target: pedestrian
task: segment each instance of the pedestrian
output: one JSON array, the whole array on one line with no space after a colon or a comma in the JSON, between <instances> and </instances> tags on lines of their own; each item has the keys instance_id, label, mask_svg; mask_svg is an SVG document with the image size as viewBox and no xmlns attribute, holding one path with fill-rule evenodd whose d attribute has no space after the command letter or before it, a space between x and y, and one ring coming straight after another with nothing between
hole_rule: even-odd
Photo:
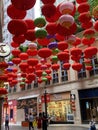
<instances>
[{"instance_id":1,"label":"pedestrian","mask_svg":"<svg viewBox=\"0 0 98 130\"><path fill-rule=\"evenodd\" d=\"M95 124L96 124L95 120L95 116L93 116L92 120L90 122L90 129L88 130L96 130L96 128Z\"/></svg>"},{"instance_id":2,"label":"pedestrian","mask_svg":"<svg viewBox=\"0 0 98 130\"><path fill-rule=\"evenodd\" d=\"M42 126L42 114L40 112L39 115L36 120L37 120L37 126L38 130L41 130Z\"/></svg>"},{"instance_id":3,"label":"pedestrian","mask_svg":"<svg viewBox=\"0 0 98 130\"><path fill-rule=\"evenodd\" d=\"M33 122L34 120L34 115L33 117L32 113L30 113L28 118L29 124L29 130L31 130L31 128L34 130Z\"/></svg>"},{"instance_id":4,"label":"pedestrian","mask_svg":"<svg viewBox=\"0 0 98 130\"><path fill-rule=\"evenodd\" d=\"M5 119L5 130L9 130L9 116L10 115L6 114Z\"/></svg>"},{"instance_id":5,"label":"pedestrian","mask_svg":"<svg viewBox=\"0 0 98 130\"><path fill-rule=\"evenodd\" d=\"M45 113L43 111L42 120L42 130L47 130L48 119L47 118Z\"/></svg>"}]
</instances>

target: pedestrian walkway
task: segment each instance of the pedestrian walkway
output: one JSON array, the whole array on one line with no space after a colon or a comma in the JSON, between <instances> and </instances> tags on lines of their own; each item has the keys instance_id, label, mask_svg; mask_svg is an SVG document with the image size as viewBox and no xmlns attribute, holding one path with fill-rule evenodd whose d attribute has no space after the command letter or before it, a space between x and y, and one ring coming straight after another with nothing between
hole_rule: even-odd
<instances>
[{"instance_id":1,"label":"pedestrian walkway","mask_svg":"<svg viewBox=\"0 0 98 130\"><path fill-rule=\"evenodd\" d=\"M47 130L89 130L89 125L87 124L88 125L83 125L69 124L51 124L53 125L49 125ZM8 130L29 130L29 128L27 127L22 127L21 125L17 124L14 125L10 124L10 129ZM4 124L2 127L2 130L5 130ZM98 130L98 125L96 125L97 129ZM37 130L37 128L33 129L36 130Z\"/></svg>"}]
</instances>

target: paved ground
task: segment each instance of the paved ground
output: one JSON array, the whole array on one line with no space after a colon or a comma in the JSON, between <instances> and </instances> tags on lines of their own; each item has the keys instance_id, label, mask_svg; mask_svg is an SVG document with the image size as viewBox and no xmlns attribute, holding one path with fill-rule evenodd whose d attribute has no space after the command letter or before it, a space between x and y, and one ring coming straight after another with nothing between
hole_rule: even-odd
<instances>
[{"instance_id":1,"label":"paved ground","mask_svg":"<svg viewBox=\"0 0 98 130\"><path fill-rule=\"evenodd\" d=\"M79 126L73 125L52 125L48 126L48 129L46 130L89 130L89 126L88 125L84 126L84 125ZM17 125L10 125L10 129L8 130L29 130L28 127L24 127ZM2 126L2 130L5 130L4 126ZM37 130L36 127L35 130ZM97 128L97 130L98 130L98 129Z\"/></svg>"}]
</instances>

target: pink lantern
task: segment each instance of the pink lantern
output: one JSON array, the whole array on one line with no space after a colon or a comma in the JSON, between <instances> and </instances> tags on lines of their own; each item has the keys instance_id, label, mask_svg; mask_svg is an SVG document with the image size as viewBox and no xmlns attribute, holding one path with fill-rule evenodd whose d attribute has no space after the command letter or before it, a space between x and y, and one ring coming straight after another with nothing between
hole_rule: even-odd
<instances>
[{"instance_id":1,"label":"pink lantern","mask_svg":"<svg viewBox=\"0 0 98 130\"><path fill-rule=\"evenodd\" d=\"M76 36L75 35L71 35L69 36L68 37L66 41L69 42L67 43L71 45L72 44L76 41Z\"/></svg>"},{"instance_id":2,"label":"pink lantern","mask_svg":"<svg viewBox=\"0 0 98 130\"><path fill-rule=\"evenodd\" d=\"M65 14L67 15L61 15L60 19L59 17L59 22L62 27L68 28L74 23L74 19L71 15Z\"/></svg>"}]
</instances>

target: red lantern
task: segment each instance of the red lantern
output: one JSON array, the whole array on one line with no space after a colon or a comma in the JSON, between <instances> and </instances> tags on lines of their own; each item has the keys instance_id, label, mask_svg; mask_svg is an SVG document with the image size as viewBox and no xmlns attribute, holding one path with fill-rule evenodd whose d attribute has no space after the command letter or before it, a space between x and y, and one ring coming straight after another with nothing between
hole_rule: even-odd
<instances>
[{"instance_id":1,"label":"red lantern","mask_svg":"<svg viewBox=\"0 0 98 130\"><path fill-rule=\"evenodd\" d=\"M19 10L12 5L9 5L7 8L7 13L10 18L15 19L23 19L26 15L26 11Z\"/></svg>"},{"instance_id":2,"label":"red lantern","mask_svg":"<svg viewBox=\"0 0 98 130\"><path fill-rule=\"evenodd\" d=\"M0 88L0 95L6 95L8 93L6 89L7 88Z\"/></svg>"},{"instance_id":3,"label":"red lantern","mask_svg":"<svg viewBox=\"0 0 98 130\"><path fill-rule=\"evenodd\" d=\"M45 63L46 66L47 64L47 68L50 68L51 67L51 63Z\"/></svg>"},{"instance_id":4,"label":"red lantern","mask_svg":"<svg viewBox=\"0 0 98 130\"><path fill-rule=\"evenodd\" d=\"M58 64L53 64L51 67L52 69L57 71L59 69L60 65Z\"/></svg>"},{"instance_id":5,"label":"red lantern","mask_svg":"<svg viewBox=\"0 0 98 130\"><path fill-rule=\"evenodd\" d=\"M98 30L98 19L94 24L94 28L97 32Z\"/></svg>"},{"instance_id":6,"label":"red lantern","mask_svg":"<svg viewBox=\"0 0 98 130\"><path fill-rule=\"evenodd\" d=\"M12 55L17 57L21 52L19 49L13 49L12 51Z\"/></svg>"},{"instance_id":7,"label":"red lantern","mask_svg":"<svg viewBox=\"0 0 98 130\"><path fill-rule=\"evenodd\" d=\"M14 87L18 82L17 80L12 80L11 82Z\"/></svg>"},{"instance_id":8,"label":"red lantern","mask_svg":"<svg viewBox=\"0 0 98 130\"><path fill-rule=\"evenodd\" d=\"M86 23L90 21L91 20L91 16L90 12L83 12L85 13L81 13L79 16L79 21L82 23Z\"/></svg>"},{"instance_id":9,"label":"red lantern","mask_svg":"<svg viewBox=\"0 0 98 130\"><path fill-rule=\"evenodd\" d=\"M28 66L29 65L25 62L19 64L20 69L21 69L24 70L22 69L26 70Z\"/></svg>"},{"instance_id":10,"label":"red lantern","mask_svg":"<svg viewBox=\"0 0 98 130\"><path fill-rule=\"evenodd\" d=\"M45 70L45 71L47 74L51 74L51 70L47 70L49 69Z\"/></svg>"},{"instance_id":11,"label":"red lantern","mask_svg":"<svg viewBox=\"0 0 98 130\"><path fill-rule=\"evenodd\" d=\"M57 30L56 27L57 29L57 24L55 23L49 23L46 25L46 29L48 33L48 34L52 35L56 34Z\"/></svg>"},{"instance_id":12,"label":"red lantern","mask_svg":"<svg viewBox=\"0 0 98 130\"><path fill-rule=\"evenodd\" d=\"M72 68L77 71L80 71L82 69L83 65L79 63L74 63L73 65L72 63Z\"/></svg>"},{"instance_id":13,"label":"red lantern","mask_svg":"<svg viewBox=\"0 0 98 130\"><path fill-rule=\"evenodd\" d=\"M64 69L69 70L70 66L71 66L70 63L64 63L63 66Z\"/></svg>"},{"instance_id":14,"label":"red lantern","mask_svg":"<svg viewBox=\"0 0 98 130\"><path fill-rule=\"evenodd\" d=\"M29 49L28 48L27 53L29 56L36 56L38 52L35 48L35 50Z\"/></svg>"},{"instance_id":15,"label":"red lantern","mask_svg":"<svg viewBox=\"0 0 98 130\"><path fill-rule=\"evenodd\" d=\"M88 12L90 9L90 5L86 2L81 3L78 7L78 12L81 13Z\"/></svg>"},{"instance_id":16,"label":"red lantern","mask_svg":"<svg viewBox=\"0 0 98 130\"><path fill-rule=\"evenodd\" d=\"M35 30L27 30L27 31L24 36L25 36L26 39L30 41L34 41L36 38L35 34Z\"/></svg>"},{"instance_id":17,"label":"red lantern","mask_svg":"<svg viewBox=\"0 0 98 130\"><path fill-rule=\"evenodd\" d=\"M22 60L27 60L28 58L28 54L24 52L23 52L19 54L19 58Z\"/></svg>"},{"instance_id":18,"label":"red lantern","mask_svg":"<svg viewBox=\"0 0 98 130\"><path fill-rule=\"evenodd\" d=\"M89 71L90 71L94 68L91 66L85 66L85 69Z\"/></svg>"},{"instance_id":19,"label":"red lantern","mask_svg":"<svg viewBox=\"0 0 98 130\"><path fill-rule=\"evenodd\" d=\"M19 58L14 58L13 57L12 62L17 65L21 62L21 59Z\"/></svg>"},{"instance_id":20,"label":"red lantern","mask_svg":"<svg viewBox=\"0 0 98 130\"><path fill-rule=\"evenodd\" d=\"M20 46L20 44L13 42L11 42L11 46L14 48L16 48Z\"/></svg>"},{"instance_id":21,"label":"red lantern","mask_svg":"<svg viewBox=\"0 0 98 130\"><path fill-rule=\"evenodd\" d=\"M47 57L51 56L52 52L50 49L46 48L41 48L43 49L39 49L38 54L40 57L45 58L49 58Z\"/></svg>"},{"instance_id":22,"label":"red lantern","mask_svg":"<svg viewBox=\"0 0 98 130\"><path fill-rule=\"evenodd\" d=\"M95 38L93 37L88 39L88 38L83 37L81 42L85 45L91 46L91 43L92 45L95 41Z\"/></svg>"},{"instance_id":23,"label":"red lantern","mask_svg":"<svg viewBox=\"0 0 98 130\"><path fill-rule=\"evenodd\" d=\"M71 44L76 47L78 45L80 45L81 41L81 39L77 37L76 36L76 41Z\"/></svg>"},{"instance_id":24,"label":"red lantern","mask_svg":"<svg viewBox=\"0 0 98 130\"><path fill-rule=\"evenodd\" d=\"M86 29L85 31L84 29L83 36L84 36L88 38L90 38L94 36L95 34L95 33L94 29Z\"/></svg>"},{"instance_id":25,"label":"red lantern","mask_svg":"<svg viewBox=\"0 0 98 130\"><path fill-rule=\"evenodd\" d=\"M40 0L44 3L42 4L48 4L46 3L51 4L52 4L57 0Z\"/></svg>"},{"instance_id":26,"label":"red lantern","mask_svg":"<svg viewBox=\"0 0 98 130\"><path fill-rule=\"evenodd\" d=\"M11 0L12 3L17 9L22 10L29 10L30 9L35 5L36 1L37 0L22 0L17 2L17 0Z\"/></svg>"},{"instance_id":27,"label":"red lantern","mask_svg":"<svg viewBox=\"0 0 98 130\"><path fill-rule=\"evenodd\" d=\"M43 5L41 9L42 13L45 17L49 17L53 16L56 12L56 7L52 4L47 4Z\"/></svg>"},{"instance_id":28,"label":"red lantern","mask_svg":"<svg viewBox=\"0 0 98 130\"><path fill-rule=\"evenodd\" d=\"M22 35L16 36L16 35L12 38L15 43L20 43L18 44L23 43L25 42L25 38L24 35Z\"/></svg>"},{"instance_id":29,"label":"red lantern","mask_svg":"<svg viewBox=\"0 0 98 130\"><path fill-rule=\"evenodd\" d=\"M28 80L33 81L35 80L35 74L31 73L33 74L28 74L27 77Z\"/></svg>"},{"instance_id":30,"label":"red lantern","mask_svg":"<svg viewBox=\"0 0 98 130\"><path fill-rule=\"evenodd\" d=\"M8 78L9 77L5 74L1 75L0 76L0 82L4 81L3 82L5 81L6 82Z\"/></svg>"},{"instance_id":31,"label":"red lantern","mask_svg":"<svg viewBox=\"0 0 98 130\"><path fill-rule=\"evenodd\" d=\"M46 76L45 76L48 80L49 81L53 78L49 75L48 75Z\"/></svg>"},{"instance_id":32,"label":"red lantern","mask_svg":"<svg viewBox=\"0 0 98 130\"><path fill-rule=\"evenodd\" d=\"M71 55L78 56L78 55L82 55L82 50L79 48L72 48L71 51Z\"/></svg>"},{"instance_id":33,"label":"red lantern","mask_svg":"<svg viewBox=\"0 0 98 130\"><path fill-rule=\"evenodd\" d=\"M80 4L88 1L89 0L76 0L77 3Z\"/></svg>"},{"instance_id":34,"label":"red lantern","mask_svg":"<svg viewBox=\"0 0 98 130\"><path fill-rule=\"evenodd\" d=\"M57 55L59 60L62 61L66 61L67 60L68 62L69 58L69 54L65 52L59 52L61 53L57 53L59 54Z\"/></svg>"},{"instance_id":35,"label":"red lantern","mask_svg":"<svg viewBox=\"0 0 98 130\"><path fill-rule=\"evenodd\" d=\"M31 66L28 66L27 70L26 68L26 73L29 73L27 74L32 73L36 70Z\"/></svg>"},{"instance_id":36,"label":"red lantern","mask_svg":"<svg viewBox=\"0 0 98 130\"><path fill-rule=\"evenodd\" d=\"M60 41L64 41L65 39L65 37L57 33L55 34L56 40Z\"/></svg>"},{"instance_id":37,"label":"red lantern","mask_svg":"<svg viewBox=\"0 0 98 130\"><path fill-rule=\"evenodd\" d=\"M38 59L33 58L29 58L27 61L28 64L32 66L34 66L38 64Z\"/></svg>"},{"instance_id":38,"label":"red lantern","mask_svg":"<svg viewBox=\"0 0 98 130\"><path fill-rule=\"evenodd\" d=\"M90 22L89 20L86 24L86 22L81 24L82 28L84 29L88 29L92 27L93 25L93 23L91 19Z\"/></svg>"},{"instance_id":39,"label":"red lantern","mask_svg":"<svg viewBox=\"0 0 98 130\"><path fill-rule=\"evenodd\" d=\"M1 61L3 62L0 62L0 68L2 69L3 68L4 69L8 67L8 65L5 61Z\"/></svg>"},{"instance_id":40,"label":"red lantern","mask_svg":"<svg viewBox=\"0 0 98 130\"><path fill-rule=\"evenodd\" d=\"M76 62L80 62L79 61L81 57L81 55L77 55L77 56L72 55L71 58L73 60Z\"/></svg>"},{"instance_id":41,"label":"red lantern","mask_svg":"<svg viewBox=\"0 0 98 130\"><path fill-rule=\"evenodd\" d=\"M42 79L40 77L38 80L38 83L42 83Z\"/></svg>"},{"instance_id":42,"label":"red lantern","mask_svg":"<svg viewBox=\"0 0 98 130\"><path fill-rule=\"evenodd\" d=\"M38 37L37 41L39 45L46 46L50 43L49 39L45 38L39 39Z\"/></svg>"},{"instance_id":43,"label":"red lantern","mask_svg":"<svg viewBox=\"0 0 98 130\"><path fill-rule=\"evenodd\" d=\"M60 41L62 42L58 42L58 49L62 51L63 51L68 48L68 43L64 41Z\"/></svg>"},{"instance_id":44,"label":"red lantern","mask_svg":"<svg viewBox=\"0 0 98 130\"><path fill-rule=\"evenodd\" d=\"M35 28L34 21L31 19L25 19L25 21L27 25L27 29L29 30L33 30Z\"/></svg>"},{"instance_id":45,"label":"red lantern","mask_svg":"<svg viewBox=\"0 0 98 130\"><path fill-rule=\"evenodd\" d=\"M26 33L27 29L27 24L22 20L18 19L15 19L11 20L8 24L8 31L12 34L16 35L20 35Z\"/></svg>"},{"instance_id":46,"label":"red lantern","mask_svg":"<svg viewBox=\"0 0 98 130\"><path fill-rule=\"evenodd\" d=\"M38 70L34 73L36 73L37 77L41 77L43 72L42 70Z\"/></svg>"}]
</instances>

